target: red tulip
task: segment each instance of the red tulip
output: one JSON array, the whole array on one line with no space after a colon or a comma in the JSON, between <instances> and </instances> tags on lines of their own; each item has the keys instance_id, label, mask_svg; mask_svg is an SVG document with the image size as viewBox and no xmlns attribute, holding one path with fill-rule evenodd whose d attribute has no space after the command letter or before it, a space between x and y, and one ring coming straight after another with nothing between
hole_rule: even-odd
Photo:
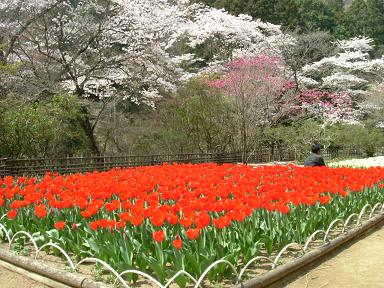
<instances>
[{"instance_id":1,"label":"red tulip","mask_svg":"<svg viewBox=\"0 0 384 288\"><path fill-rule=\"evenodd\" d=\"M46 217L47 213L47 212L46 208L44 204L39 204L41 205L36 206L34 210L35 215L39 218L43 218Z\"/></svg>"},{"instance_id":2,"label":"red tulip","mask_svg":"<svg viewBox=\"0 0 384 288\"><path fill-rule=\"evenodd\" d=\"M194 240L198 238L200 234L200 229L196 228L197 229L191 229L193 228L189 229L186 231L186 235L192 240Z\"/></svg>"},{"instance_id":3,"label":"red tulip","mask_svg":"<svg viewBox=\"0 0 384 288\"><path fill-rule=\"evenodd\" d=\"M15 219L17 216L17 211L15 210L11 210L7 212L7 217L10 219Z\"/></svg>"},{"instance_id":4,"label":"red tulip","mask_svg":"<svg viewBox=\"0 0 384 288\"><path fill-rule=\"evenodd\" d=\"M161 242L165 240L165 234L163 230L161 230L153 232L153 239L157 242Z\"/></svg>"},{"instance_id":5,"label":"red tulip","mask_svg":"<svg viewBox=\"0 0 384 288\"><path fill-rule=\"evenodd\" d=\"M58 230L60 231L61 230L65 228L66 224L66 222L64 221L59 221L55 223L54 222L54 227Z\"/></svg>"},{"instance_id":6,"label":"red tulip","mask_svg":"<svg viewBox=\"0 0 384 288\"><path fill-rule=\"evenodd\" d=\"M177 235L175 239L172 243L175 249L180 250L182 249L183 245L183 243L181 239L180 240L178 236Z\"/></svg>"}]
</instances>

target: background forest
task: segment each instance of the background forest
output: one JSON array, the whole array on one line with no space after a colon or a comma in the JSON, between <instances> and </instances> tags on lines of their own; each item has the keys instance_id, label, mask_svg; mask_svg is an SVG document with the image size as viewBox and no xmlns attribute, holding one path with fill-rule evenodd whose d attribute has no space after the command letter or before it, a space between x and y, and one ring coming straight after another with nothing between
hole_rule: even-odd
<instances>
[{"instance_id":1,"label":"background forest","mask_svg":"<svg viewBox=\"0 0 384 288\"><path fill-rule=\"evenodd\" d=\"M205 152L212 153L240 152L247 153L260 149L286 148L305 153L312 142L319 141L326 147L363 149L370 157L384 144L384 0L215 0L194 1L140 0L25 0L0 0L0 157L41 157L81 155L148 154Z\"/></svg>"}]
</instances>

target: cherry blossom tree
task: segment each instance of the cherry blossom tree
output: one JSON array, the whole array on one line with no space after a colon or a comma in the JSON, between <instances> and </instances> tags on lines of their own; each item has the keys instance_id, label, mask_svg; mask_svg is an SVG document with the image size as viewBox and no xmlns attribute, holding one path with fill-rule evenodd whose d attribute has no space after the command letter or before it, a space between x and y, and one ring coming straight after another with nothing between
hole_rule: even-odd
<instances>
[{"instance_id":1,"label":"cherry blossom tree","mask_svg":"<svg viewBox=\"0 0 384 288\"><path fill-rule=\"evenodd\" d=\"M356 98L360 97L365 94L369 86L369 84L382 79L384 70L384 57L377 59L371 59L369 53L373 48L373 40L365 37L358 37L347 40L338 41L339 52L335 55L321 59L321 60L307 65L302 68L300 79L301 86L308 88L316 88L322 90L337 92L345 92Z\"/></svg>"},{"instance_id":2,"label":"cherry blossom tree","mask_svg":"<svg viewBox=\"0 0 384 288\"><path fill-rule=\"evenodd\" d=\"M383 81L384 71L384 57L375 59L371 59L370 54L373 48L373 40L365 37L357 37L350 39L337 41L338 52L334 55L322 58L321 60L305 65L299 74L299 86L301 92L298 97L300 110L320 118L326 123L331 124L338 122L353 124L358 123L361 117L366 111L364 103L373 91L369 88L376 83Z\"/></svg>"},{"instance_id":3,"label":"cherry blossom tree","mask_svg":"<svg viewBox=\"0 0 384 288\"><path fill-rule=\"evenodd\" d=\"M247 15L233 16L222 10L215 9L199 4L193 4L188 1L149 0L107 1L96 0L86 1L52 0L26 1L12 0L1 4L0 9L1 21L1 36L7 47L3 53L6 60L15 53L19 60L26 62L49 62L52 71L42 71L49 74L51 82L72 82L66 84L81 94L88 92L97 92L96 86L102 86L99 90L108 96L115 85L114 81L121 82L138 74L137 67L143 67L151 75L147 77L139 73L147 88L141 90L144 95L152 95L160 87L175 88L175 79L183 78L178 74L173 75L170 71L183 72L177 68L181 61L198 61L193 54L184 55L180 50L180 45L184 44L193 49L200 45L217 41L226 51L226 59L208 59L207 67L218 60L226 61L234 55L241 53L259 53L263 51L278 53L279 44L285 37L278 26L253 20ZM29 59L32 53L38 54L39 59ZM76 73L68 73L72 68L76 68ZM192 75L184 72L184 79ZM98 63L97 67L89 63ZM104 79L101 75L107 75Z\"/></svg>"},{"instance_id":4,"label":"cherry blossom tree","mask_svg":"<svg viewBox=\"0 0 384 288\"><path fill-rule=\"evenodd\" d=\"M95 153L99 153L95 130L106 109L116 106L116 101L121 102L127 101L139 105L143 104L153 108L162 94L174 92L181 81L203 72L206 68L220 67L223 62L240 53L247 54L269 51L270 54L279 54L279 45L285 37L278 26L253 20L248 15L232 16L224 11L211 8L185 0L179 1L157 0L92 0L86 1L54 0L0 0L0 41L4 43L4 48L0 49L0 60L4 63L21 63L22 68L11 84L14 90L34 98L64 89L92 103L93 110L84 106L85 118L82 125L89 138ZM225 50L220 56L204 59L198 70L183 69L197 61L202 61L193 51L199 46L213 43ZM189 47L188 54L183 47Z\"/></svg>"}]
</instances>

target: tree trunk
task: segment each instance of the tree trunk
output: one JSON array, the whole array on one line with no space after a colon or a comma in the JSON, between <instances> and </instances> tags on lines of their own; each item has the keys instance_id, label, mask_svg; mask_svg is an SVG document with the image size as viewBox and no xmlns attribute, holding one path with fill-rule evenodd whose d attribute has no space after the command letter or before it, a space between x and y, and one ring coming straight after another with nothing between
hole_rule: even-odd
<instances>
[{"instance_id":1,"label":"tree trunk","mask_svg":"<svg viewBox=\"0 0 384 288\"><path fill-rule=\"evenodd\" d=\"M0 35L0 66L5 66L7 64L6 62L4 49L2 45L3 41L3 37L4 36ZM2 89L1 84L1 80L0 83L0 98L1 98L5 97L6 93L5 89ZM0 76L1 78L1 74Z\"/></svg>"},{"instance_id":2,"label":"tree trunk","mask_svg":"<svg viewBox=\"0 0 384 288\"><path fill-rule=\"evenodd\" d=\"M248 159L247 158L247 138L246 121L245 119L242 119L241 128L241 139L242 143L241 144L242 161L245 165L246 164Z\"/></svg>"},{"instance_id":3,"label":"tree trunk","mask_svg":"<svg viewBox=\"0 0 384 288\"><path fill-rule=\"evenodd\" d=\"M2 45L3 45L3 37L4 36L0 35L0 65L6 65L6 62L4 49Z\"/></svg>"},{"instance_id":4,"label":"tree trunk","mask_svg":"<svg viewBox=\"0 0 384 288\"><path fill-rule=\"evenodd\" d=\"M81 126L83 129L89 141L91 150L95 155L100 156L101 154L94 134L94 130L90 121L88 109L84 106L83 105L82 110L83 114L81 119L79 119Z\"/></svg>"}]
</instances>

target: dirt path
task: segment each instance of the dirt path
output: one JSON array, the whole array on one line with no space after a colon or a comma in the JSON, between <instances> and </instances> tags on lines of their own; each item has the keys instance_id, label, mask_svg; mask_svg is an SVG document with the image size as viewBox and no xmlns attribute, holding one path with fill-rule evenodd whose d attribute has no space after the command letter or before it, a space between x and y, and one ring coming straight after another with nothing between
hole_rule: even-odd
<instances>
[{"instance_id":1,"label":"dirt path","mask_svg":"<svg viewBox=\"0 0 384 288\"><path fill-rule=\"evenodd\" d=\"M369 288L380 288L384 287L383 272L384 274L384 227L371 234L340 251L335 251L322 263L316 267L312 267L301 272L301 276L289 284L285 283L279 287L296 288L358 288L362 287Z\"/></svg>"},{"instance_id":2,"label":"dirt path","mask_svg":"<svg viewBox=\"0 0 384 288\"><path fill-rule=\"evenodd\" d=\"M39 283L27 277L17 273L11 271L6 269L1 266L0 267L0 287L3 288L48 288L50 287L40 283Z\"/></svg>"}]
</instances>

